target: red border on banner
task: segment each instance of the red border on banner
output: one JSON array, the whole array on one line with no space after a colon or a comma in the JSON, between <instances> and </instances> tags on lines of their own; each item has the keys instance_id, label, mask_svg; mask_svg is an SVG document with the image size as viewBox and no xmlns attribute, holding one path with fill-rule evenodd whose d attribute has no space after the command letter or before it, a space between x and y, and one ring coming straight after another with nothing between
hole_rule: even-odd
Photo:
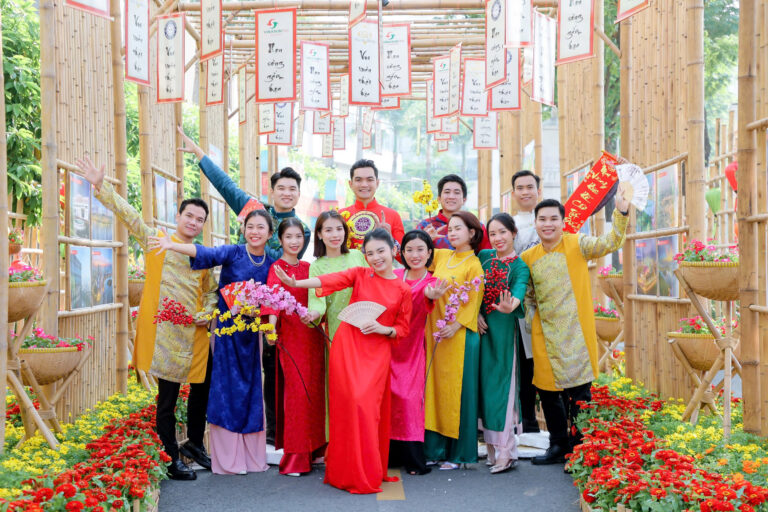
<instances>
[{"instance_id":1,"label":"red border on banner","mask_svg":"<svg viewBox=\"0 0 768 512\"><path fill-rule=\"evenodd\" d=\"M621 10L621 0L618 0L617 11L617 17L614 23L618 23L641 11L650 6L650 0L647 0L641 4L637 6L622 13Z\"/></svg>"},{"instance_id":2,"label":"red border on banner","mask_svg":"<svg viewBox=\"0 0 768 512\"><path fill-rule=\"evenodd\" d=\"M380 105L378 106L372 106L370 107L372 111L389 110L396 110L401 108L400 101L400 96L396 96L392 95L394 96L389 96L385 98L394 98L398 101L397 102L395 106L392 106L384 107ZM386 97L382 96L382 99Z\"/></svg>"},{"instance_id":3,"label":"red border on banner","mask_svg":"<svg viewBox=\"0 0 768 512\"><path fill-rule=\"evenodd\" d=\"M330 47L328 43L301 40L300 43L300 49L299 53L301 57L300 69L303 70L304 45L322 46L326 48L326 70L327 96L327 102L328 108L322 109L324 108L307 107L304 103L305 94L304 87L306 82L303 76L301 78L301 91L300 110L309 111L329 111L332 107L330 76Z\"/></svg>"},{"instance_id":4,"label":"red border on banner","mask_svg":"<svg viewBox=\"0 0 768 512\"><path fill-rule=\"evenodd\" d=\"M448 60L449 70L449 82L450 80L450 55L446 55L433 58L433 72L432 76L433 86L433 119L440 119L444 117L449 117L452 115L451 113L443 114L439 116L435 115L436 96L435 85L435 72L437 63L439 60L446 59Z\"/></svg>"},{"instance_id":5,"label":"red border on banner","mask_svg":"<svg viewBox=\"0 0 768 512\"><path fill-rule=\"evenodd\" d=\"M224 51L224 41L223 18L222 14L223 12L223 7L222 0L219 0L219 17L220 37L220 41L219 48L216 50L200 56L198 60L203 61L215 56ZM204 27L202 9L202 2L200 2L200 39L201 37L200 48L202 52L202 39L204 36Z\"/></svg>"},{"instance_id":6,"label":"red border on banner","mask_svg":"<svg viewBox=\"0 0 768 512\"><path fill-rule=\"evenodd\" d=\"M105 18L111 20L110 12L109 7L104 11L86 5L72 0L65 0L65 5L70 7L96 15L100 17Z\"/></svg>"},{"instance_id":7,"label":"red border on banner","mask_svg":"<svg viewBox=\"0 0 768 512\"><path fill-rule=\"evenodd\" d=\"M294 102L285 102L285 103L291 103L290 123L289 132L289 136L290 140L286 143L269 142L270 135L273 135L276 131L267 135L267 145L288 146L293 146L293 130L294 126L293 113ZM277 121L275 116L275 126Z\"/></svg>"},{"instance_id":8,"label":"red border on banner","mask_svg":"<svg viewBox=\"0 0 768 512\"><path fill-rule=\"evenodd\" d=\"M296 71L296 52L297 30L297 7L289 8L274 8L254 11L255 35L255 47L259 48L259 31L258 29L259 17L263 14L282 12L292 12L293 32L293 45L292 50L293 68L292 72L295 77ZM254 101L257 103L264 103L295 102L296 98L296 82L294 78L292 89L292 96L281 98L259 98L259 62L258 51L255 56L255 74L256 78L255 95Z\"/></svg>"},{"instance_id":9,"label":"red border on banner","mask_svg":"<svg viewBox=\"0 0 768 512\"><path fill-rule=\"evenodd\" d=\"M448 121L452 118L443 118L441 121L441 133L446 134L454 135L458 135L460 130L458 116L456 119L456 131L448 131L444 129L445 127L444 122Z\"/></svg>"},{"instance_id":10,"label":"red border on banner","mask_svg":"<svg viewBox=\"0 0 768 512\"><path fill-rule=\"evenodd\" d=\"M502 45L505 50L504 61L504 72L502 78L494 83L487 83L487 65L486 68L486 82L485 89L488 90L493 87L502 83L506 80L507 69L506 56L506 32L505 33L504 44ZM487 23L485 25L485 42L484 40L485 48L485 55L488 55L487 43L488 39L488 30ZM488 5L492 0L486 0L485 5L485 10L486 20L488 15ZM506 30L506 0L502 0L505 4L505 16L504 25ZM463 101L463 90L461 95ZM486 60L484 59L475 59L478 60Z\"/></svg>"},{"instance_id":11,"label":"red border on banner","mask_svg":"<svg viewBox=\"0 0 768 512\"><path fill-rule=\"evenodd\" d=\"M411 47L411 42L410 23L394 23L390 24L384 23L383 26L383 30L386 31L387 27L400 27L405 26L407 29L408 51L408 93L383 94L382 92L381 97L390 97L407 96L412 94L412 70Z\"/></svg>"},{"instance_id":12,"label":"red border on banner","mask_svg":"<svg viewBox=\"0 0 768 512\"><path fill-rule=\"evenodd\" d=\"M363 131L361 135L362 139L362 149L366 150L367 149L371 149L372 147L372 137L371 133L364 132ZM369 140L369 144L367 147L365 144L365 137L367 136Z\"/></svg>"},{"instance_id":13,"label":"red border on banner","mask_svg":"<svg viewBox=\"0 0 768 512\"><path fill-rule=\"evenodd\" d=\"M275 122L273 122L273 130L266 132L260 131L260 115L259 108L264 105L271 105L269 104L264 103L260 104L257 104L257 119L259 123L257 130L259 135L268 135L274 133L276 130L276 114L275 112L276 108L274 103L271 104L272 108L273 115L273 119L275 119Z\"/></svg>"},{"instance_id":14,"label":"red border on banner","mask_svg":"<svg viewBox=\"0 0 768 512\"><path fill-rule=\"evenodd\" d=\"M334 116L332 119L332 126L331 135L333 135L337 120L341 120L342 124L342 130L344 131L344 135L342 139L343 144L341 148L333 147L333 150L346 150L346 118L344 117Z\"/></svg>"},{"instance_id":15,"label":"red border on banner","mask_svg":"<svg viewBox=\"0 0 768 512\"><path fill-rule=\"evenodd\" d=\"M185 46L184 42L185 32L185 12L180 12L156 17L158 27L156 41L156 56L159 55L160 29L160 20L171 18L180 18L180 26L182 41L182 54L181 58L182 66L182 79L181 96L177 98L171 98L160 100L159 95L160 88L159 85L159 59L156 58L156 71L157 75L156 94L156 103L170 103L183 101L184 96L185 82L184 75L185 71L184 68L186 64L185 55Z\"/></svg>"},{"instance_id":16,"label":"red border on banner","mask_svg":"<svg viewBox=\"0 0 768 512\"><path fill-rule=\"evenodd\" d=\"M366 17L367 13L367 0L363 0L363 10L361 14L356 18L355 19L351 19L351 14L348 9L348 17L349 21L348 23L348 27L351 27ZM351 7L352 2L350 0L350 9Z\"/></svg>"},{"instance_id":17,"label":"red border on banner","mask_svg":"<svg viewBox=\"0 0 768 512\"><path fill-rule=\"evenodd\" d=\"M347 104L347 113L342 115L341 112L341 98L342 82L341 78L344 76L350 77L348 73L346 74L339 75L339 115L336 117L343 117L345 118L349 116L349 104ZM349 83L350 79L348 77L347 82L348 82L347 87L347 94L349 94Z\"/></svg>"},{"instance_id":18,"label":"red border on banner","mask_svg":"<svg viewBox=\"0 0 768 512\"><path fill-rule=\"evenodd\" d=\"M461 77L460 104L460 109L459 114L464 117L485 117L489 111L488 104L490 97L489 89L485 89L484 91L486 95L486 114L469 114L464 112L464 102L466 79L466 65L467 61L481 61L485 64L485 58L464 58L464 71ZM506 47L505 49L505 77L506 75ZM483 68L487 71L484 64Z\"/></svg>"},{"instance_id":19,"label":"red border on banner","mask_svg":"<svg viewBox=\"0 0 768 512\"><path fill-rule=\"evenodd\" d=\"M215 102L208 102L208 84L209 86L208 77L208 73L210 65L210 62L206 62L206 97L205 101L206 101L205 105L208 106L220 104L224 102L223 92L224 84L224 68L226 61L223 51L221 55L222 59L222 72L221 89L220 100Z\"/></svg>"},{"instance_id":20,"label":"red border on banner","mask_svg":"<svg viewBox=\"0 0 768 512\"><path fill-rule=\"evenodd\" d=\"M473 120L473 149L477 150L492 149L498 149L498 138L499 140L498 121L499 123L498 115L495 115L496 119L496 130L495 145L487 147L478 146L476 140L477 129L476 124L479 118L475 117Z\"/></svg>"},{"instance_id":21,"label":"red border on banner","mask_svg":"<svg viewBox=\"0 0 768 512\"><path fill-rule=\"evenodd\" d=\"M532 58L532 77L531 81L532 87L530 96L531 100L543 104L554 107L556 98L555 94L556 88L556 75L552 77L554 81L553 86L553 99L551 103L542 98L536 98L533 93L535 89L535 85L533 83L536 75L535 71L536 67L536 50L534 47ZM534 12L534 16L540 16L547 19L547 23L555 23L555 28L556 28L554 45L557 45L557 22L548 16L537 11ZM555 47L555 63L556 61L557 51Z\"/></svg>"},{"instance_id":22,"label":"red border on banner","mask_svg":"<svg viewBox=\"0 0 768 512\"><path fill-rule=\"evenodd\" d=\"M425 121L426 123L425 129L427 134L434 133L439 133L441 129L435 130L430 130L429 127L429 118L427 117ZM425 80L425 83L428 89L429 86L429 82L433 82L433 109L434 107L434 78ZM434 116L433 117L433 119L437 119ZM442 123L441 126L442 128Z\"/></svg>"},{"instance_id":23,"label":"red border on banner","mask_svg":"<svg viewBox=\"0 0 768 512\"><path fill-rule=\"evenodd\" d=\"M151 70L150 53L149 48L151 41L149 26L151 25L152 18L150 16L149 0L147 2L147 54L146 58L147 68L149 75L149 79L145 81L141 79L130 76L128 69L129 65L127 55L124 60L124 73L125 79L142 85L151 86ZM124 46L127 51L128 25L128 0L126 0L125 3L124 15L125 19L124 30Z\"/></svg>"},{"instance_id":24,"label":"red border on banner","mask_svg":"<svg viewBox=\"0 0 768 512\"><path fill-rule=\"evenodd\" d=\"M313 112L313 129L312 134L323 135L332 134L332 125L330 126L329 131L325 132L323 132L317 131L317 123L315 122L316 116L322 118L327 117L329 116L325 116L319 115L321 111L316 110L311 112ZM332 124L332 119L328 122Z\"/></svg>"},{"instance_id":25,"label":"red border on banner","mask_svg":"<svg viewBox=\"0 0 768 512\"><path fill-rule=\"evenodd\" d=\"M561 14L562 10L558 7L557 30L557 38L556 57L555 66L562 64L592 58L594 55L594 42L595 32L594 28L595 10L595 0L591 0L590 23L589 21L590 33L590 40L588 53L577 55L563 59L558 58L561 48L559 37L561 33Z\"/></svg>"},{"instance_id":26,"label":"red border on banner","mask_svg":"<svg viewBox=\"0 0 768 512\"><path fill-rule=\"evenodd\" d=\"M450 138L446 140L437 140L437 151L439 152L443 152L448 151L449 147ZM441 146L443 146L442 150ZM440 144L443 143L445 144Z\"/></svg>"},{"instance_id":27,"label":"red border on banner","mask_svg":"<svg viewBox=\"0 0 768 512\"><path fill-rule=\"evenodd\" d=\"M512 47L505 50L512 52L517 52L518 58L518 78L517 82L518 86L518 107L508 108L493 108L493 89L491 89L489 96L489 106L487 110L496 112L509 111L517 111L522 109L522 60L522 49L517 47Z\"/></svg>"},{"instance_id":28,"label":"red border on banner","mask_svg":"<svg viewBox=\"0 0 768 512\"><path fill-rule=\"evenodd\" d=\"M350 25L348 29L348 69L350 69L349 76L350 76L348 89L349 93L349 106L369 106L380 105L382 94L382 88L380 78L381 62L381 58L379 55L379 71L376 75L376 79L378 83L379 93L379 101L363 102L354 102L352 99L352 88L351 65L351 57L352 51L351 44L352 40L351 33L353 25ZM376 25L376 31L378 35L378 22L371 20L361 20L359 23L367 23ZM380 40L379 45L380 47Z\"/></svg>"},{"instance_id":29,"label":"red border on banner","mask_svg":"<svg viewBox=\"0 0 768 512\"><path fill-rule=\"evenodd\" d=\"M438 132L433 136L435 141L446 140L451 140L451 135L447 133L441 131L439 132Z\"/></svg>"}]
</instances>

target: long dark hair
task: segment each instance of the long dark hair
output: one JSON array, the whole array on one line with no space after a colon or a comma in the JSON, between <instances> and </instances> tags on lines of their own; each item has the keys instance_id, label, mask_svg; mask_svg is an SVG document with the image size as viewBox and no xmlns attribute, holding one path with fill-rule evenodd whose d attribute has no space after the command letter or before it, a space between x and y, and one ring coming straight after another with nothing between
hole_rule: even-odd
<instances>
[{"instance_id":1,"label":"long dark hair","mask_svg":"<svg viewBox=\"0 0 768 512\"><path fill-rule=\"evenodd\" d=\"M337 210L329 210L321 213L317 218L314 231L314 247L313 254L315 258L326 256L327 251L324 243L320 237L324 223L331 219L337 220L342 224L344 231L344 240L341 246L341 253L345 254L349 252L347 245L347 241L349 236L349 228L345 220Z\"/></svg>"},{"instance_id":2,"label":"long dark hair","mask_svg":"<svg viewBox=\"0 0 768 512\"><path fill-rule=\"evenodd\" d=\"M412 230L406 233L403 238L401 244L402 265L408 270L410 269L405 257L405 249L408 243L414 240L422 240L426 245L430 253L430 255L425 265L428 269L433 262L434 256L434 244L431 237L424 231L416 229L417 230Z\"/></svg>"}]
</instances>

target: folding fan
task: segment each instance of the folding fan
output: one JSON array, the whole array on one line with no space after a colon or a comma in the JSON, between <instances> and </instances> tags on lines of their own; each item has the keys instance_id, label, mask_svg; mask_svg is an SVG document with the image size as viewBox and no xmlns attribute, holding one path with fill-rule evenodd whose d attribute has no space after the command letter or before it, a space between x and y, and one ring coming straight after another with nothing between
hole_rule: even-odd
<instances>
[{"instance_id":1,"label":"folding fan","mask_svg":"<svg viewBox=\"0 0 768 512\"><path fill-rule=\"evenodd\" d=\"M625 195L634 206L640 211L644 210L647 203L650 189L648 182L642 170L635 164L628 163L616 165L616 171L620 183L624 183Z\"/></svg>"},{"instance_id":2,"label":"folding fan","mask_svg":"<svg viewBox=\"0 0 768 512\"><path fill-rule=\"evenodd\" d=\"M383 305L370 301L360 301L347 305L338 315L338 319L356 327L360 328L367 323L376 319L387 309Z\"/></svg>"},{"instance_id":3,"label":"folding fan","mask_svg":"<svg viewBox=\"0 0 768 512\"><path fill-rule=\"evenodd\" d=\"M220 292L228 308L231 310L234 304L235 299L245 284L245 281L231 283L220 289Z\"/></svg>"}]
</instances>

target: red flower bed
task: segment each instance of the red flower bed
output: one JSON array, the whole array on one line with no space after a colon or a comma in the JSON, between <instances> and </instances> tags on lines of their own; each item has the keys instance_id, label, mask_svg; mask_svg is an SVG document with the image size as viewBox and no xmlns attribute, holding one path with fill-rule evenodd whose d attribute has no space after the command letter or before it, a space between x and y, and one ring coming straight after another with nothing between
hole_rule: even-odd
<instances>
[{"instance_id":1,"label":"red flower bed","mask_svg":"<svg viewBox=\"0 0 768 512\"><path fill-rule=\"evenodd\" d=\"M573 475L583 500L595 509L614 510L619 503L632 510L669 512L676 511L742 511L768 510L768 489L753 484L736 475L725 475L697 468L692 457L666 448L665 442L648 429L643 417L644 411L659 411L663 403L648 396L630 399L613 395L606 386L592 386L593 401L587 404L580 404L583 411L578 424L584 436L583 443L575 448L566 467Z\"/></svg>"},{"instance_id":2,"label":"red flower bed","mask_svg":"<svg viewBox=\"0 0 768 512\"><path fill-rule=\"evenodd\" d=\"M55 476L47 475L24 483L32 485L32 489L25 491L23 498L10 502L0 501L0 510L15 511L81 511L99 512L129 510L132 500L148 500L150 492L166 477L166 464L171 460L162 450L162 445L155 431L156 405L151 405L125 418L115 419L106 426L104 434L86 445L86 449L90 452L90 458Z\"/></svg>"}]
</instances>

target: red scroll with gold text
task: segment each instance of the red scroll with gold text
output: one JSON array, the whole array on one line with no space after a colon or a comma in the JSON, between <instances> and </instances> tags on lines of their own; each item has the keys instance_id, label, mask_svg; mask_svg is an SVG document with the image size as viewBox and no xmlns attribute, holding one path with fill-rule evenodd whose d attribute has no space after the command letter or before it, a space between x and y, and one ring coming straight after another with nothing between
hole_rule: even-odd
<instances>
[{"instance_id":1,"label":"red scroll with gold text","mask_svg":"<svg viewBox=\"0 0 768 512\"><path fill-rule=\"evenodd\" d=\"M592 167L583 180L565 203L564 232L577 233L581 227L618 180L617 174L614 167L618 162L617 158L605 151Z\"/></svg>"}]
</instances>

